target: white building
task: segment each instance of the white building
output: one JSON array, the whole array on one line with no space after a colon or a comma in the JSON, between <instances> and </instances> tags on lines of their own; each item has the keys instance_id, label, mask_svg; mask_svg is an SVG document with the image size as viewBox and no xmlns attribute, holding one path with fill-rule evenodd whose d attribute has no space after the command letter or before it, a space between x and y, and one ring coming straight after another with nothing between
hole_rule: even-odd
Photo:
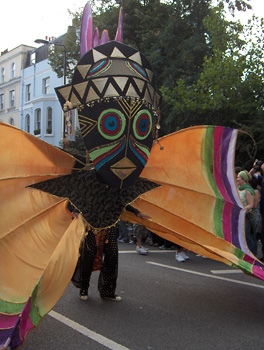
<instances>
[{"instance_id":1,"label":"white building","mask_svg":"<svg viewBox=\"0 0 264 350\"><path fill-rule=\"evenodd\" d=\"M28 52L25 65L22 70L21 89L21 108L20 129L24 130L55 146L59 146L60 142L63 137L63 115L61 107L56 95L54 88L63 85L63 78L58 78L56 73L52 69L48 62L48 53L49 45L47 44Z\"/></svg>"},{"instance_id":2,"label":"white building","mask_svg":"<svg viewBox=\"0 0 264 350\"><path fill-rule=\"evenodd\" d=\"M19 127L20 111L20 98L21 76L21 72L23 68L26 58L28 51L33 49L33 47L24 45L21 45L9 51L5 51L1 53L0 60L0 121Z\"/></svg>"}]
</instances>

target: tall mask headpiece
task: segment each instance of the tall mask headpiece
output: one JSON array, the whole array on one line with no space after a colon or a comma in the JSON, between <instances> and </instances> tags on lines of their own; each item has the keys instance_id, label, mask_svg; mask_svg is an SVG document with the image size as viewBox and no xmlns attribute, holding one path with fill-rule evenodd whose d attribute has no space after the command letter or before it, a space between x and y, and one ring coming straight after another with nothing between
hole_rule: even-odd
<instances>
[{"instance_id":1,"label":"tall mask headpiece","mask_svg":"<svg viewBox=\"0 0 264 350\"><path fill-rule=\"evenodd\" d=\"M71 84L57 88L56 92L62 105L78 109L78 117L82 135L91 160L100 178L110 186L116 188L124 188L133 184L142 171L148 159L154 138L160 96L156 91L153 84L153 73L149 62L142 53L128 46L116 41L111 41L91 49L82 56L75 70Z\"/></svg>"}]
</instances>

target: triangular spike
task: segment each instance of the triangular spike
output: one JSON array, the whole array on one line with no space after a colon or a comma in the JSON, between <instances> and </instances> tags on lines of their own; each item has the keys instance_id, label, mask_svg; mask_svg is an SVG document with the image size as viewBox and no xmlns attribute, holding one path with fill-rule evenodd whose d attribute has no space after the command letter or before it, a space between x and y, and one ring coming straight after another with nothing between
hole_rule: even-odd
<instances>
[{"instance_id":1,"label":"triangular spike","mask_svg":"<svg viewBox=\"0 0 264 350\"><path fill-rule=\"evenodd\" d=\"M129 57L129 59L134 61L140 65L142 66L142 62L140 53L138 52L136 52L136 53Z\"/></svg>"},{"instance_id":2,"label":"triangular spike","mask_svg":"<svg viewBox=\"0 0 264 350\"><path fill-rule=\"evenodd\" d=\"M88 82L89 81L87 81L77 84L74 85L75 90L77 91L81 98L83 98L84 94L85 93Z\"/></svg>"},{"instance_id":3,"label":"triangular spike","mask_svg":"<svg viewBox=\"0 0 264 350\"><path fill-rule=\"evenodd\" d=\"M92 13L91 6L89 2L87 2L84 9L82 19L81 25L80 42L80 49L81 57L88 51L92 48L92 34L93 28L92 17Z\"/></svg>"},{"instance_id":4,"label":"triangular spike","mask_svg":"<svg viewBox=\"0 0 264 350\"><path fill-rule=\"evenodd\" d=\"M115 37L115 41L120 42L122 42L123 34L123 9L121 6L119 13L119 17L117 29Z\"/></svg>"},{"instance_id":5,"label":"triangular spike","mask_svg":"<svg viewBox=\"0 0 264 350\"><path fill-rule=\"evenodd\" d=\"M106 59L108 57L106 56L94 49L93 50L93 54L94 62L96 62L102 59Z\"/></svg>"},{"instance_id":6,"label":"triangular spike","mask_svg":"<svg viewBox=\"0 0 264 350\"><path fill-rule=\"evenodd\" d=\"M100 40L100 45L104 44L108 42L109 42L109 37L108 30L105 29L105 31L104 29Z\"/></svg>"},{"instance_id":7,"label":"triangular spike","mask_svg":"<svg viewBox=\"0 0 264 350\"><path fill-rule=\"evenodd\" d=\"M126 57L116 46L113 50L113 51L110 57L121 58L126 58Z\"/></svg>"},{"instance_id":8,"label":"triangular spike","mask_svg":"<svg viewBox=\"0 0 264 350\"><path fill-rule=\"evenodd\" d=\"M99 31L97 27L96 27L93 34L93 48L99 45Z\"/></svg>"},{"instance_id":9,"label":"triangular spike","mask_svg":"<svg viewBox=\"0 0 264 350\"><path fill-rule=\"evenodd\" d=\"M108 77L104 78L102 78L94 79L93 81L95 85L100 92L101 93L102 93L108 80Z\"/></svg>"},{"instance_id":10,"label":"triangular spike","mask_svg":"<svg viewBox=\"0 0 264 350\"><path fill-rule=\"evenodd\" d=\"M84 80L88 72L91 67L91 65L77 65L77 68L81 75Z\"/></svg>"},{"instance_id":11,"label":"triangular spike","mask_svg":"<svg viewBox=\"0 0 264 350\"><path fill-rule=\"evenodd\" d=\"M128 77L113 77L113 78L117 84L120 88L122 90L124 90L124 88L128 80Z\"/></svg>"}]
</instances>

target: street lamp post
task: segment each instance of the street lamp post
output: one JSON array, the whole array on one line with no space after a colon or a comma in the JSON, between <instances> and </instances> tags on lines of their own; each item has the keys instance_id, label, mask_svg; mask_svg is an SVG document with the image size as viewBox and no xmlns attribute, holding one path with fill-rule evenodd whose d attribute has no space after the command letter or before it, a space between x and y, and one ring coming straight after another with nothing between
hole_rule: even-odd
<instances>
[{"instance_id":1,"label":"street lamp post","mask_svg":"<svg viewBox=\"0 0 264 350\"><path fill-rule=\"evenodd\" d=\"M37 39L36 38L35 43L40 44L45 44L61 46L64 48L64 53L63 68L64 74L63 72L64 80L64 86L66 83L66 49L65 45L59 43L53 42L55 41L50 41L42 39Z\"/></svg>"},{"instance_id":2,"label":"street lamp post","mask_svg":"<svg viewBox=\"0 0 264 350\"><path fill-rule=\"evenodd\" d=\"M66 83L66 49L65 45L52 41L50 41L42 39L37 39L36 38L35 43L40 44L44 44L53 45L62 46L64 50L63 71L63 80L64 86ZM66 129L66 112L63 111L63 148L67 148L67 141L68 141L65 129Z\"/></svg>"}]
</instances>

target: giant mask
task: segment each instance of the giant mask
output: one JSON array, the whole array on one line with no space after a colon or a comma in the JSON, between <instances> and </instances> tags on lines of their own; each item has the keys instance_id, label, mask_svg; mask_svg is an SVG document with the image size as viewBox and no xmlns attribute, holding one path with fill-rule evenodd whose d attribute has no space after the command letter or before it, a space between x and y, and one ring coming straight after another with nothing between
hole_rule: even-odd
<instances>
[{"instance_id":1,"label":"giant mask","mask_svg":"<svg viewBox=\"0 0 264 350\"><path fill-rule=\"evenodd\" d=\"M110 186L116 188L124 188L133 184L141 173L148 159L152 145L158 113L159 95L155 90L153 84L153 75L151 67L145 56L137 50L115 41L111 41L90 50L81 58L76 68L71 84L55 89L62 105L78 109L79 122L83 138L91 160L100 178Z\"/></svg>"}]
</instances>

